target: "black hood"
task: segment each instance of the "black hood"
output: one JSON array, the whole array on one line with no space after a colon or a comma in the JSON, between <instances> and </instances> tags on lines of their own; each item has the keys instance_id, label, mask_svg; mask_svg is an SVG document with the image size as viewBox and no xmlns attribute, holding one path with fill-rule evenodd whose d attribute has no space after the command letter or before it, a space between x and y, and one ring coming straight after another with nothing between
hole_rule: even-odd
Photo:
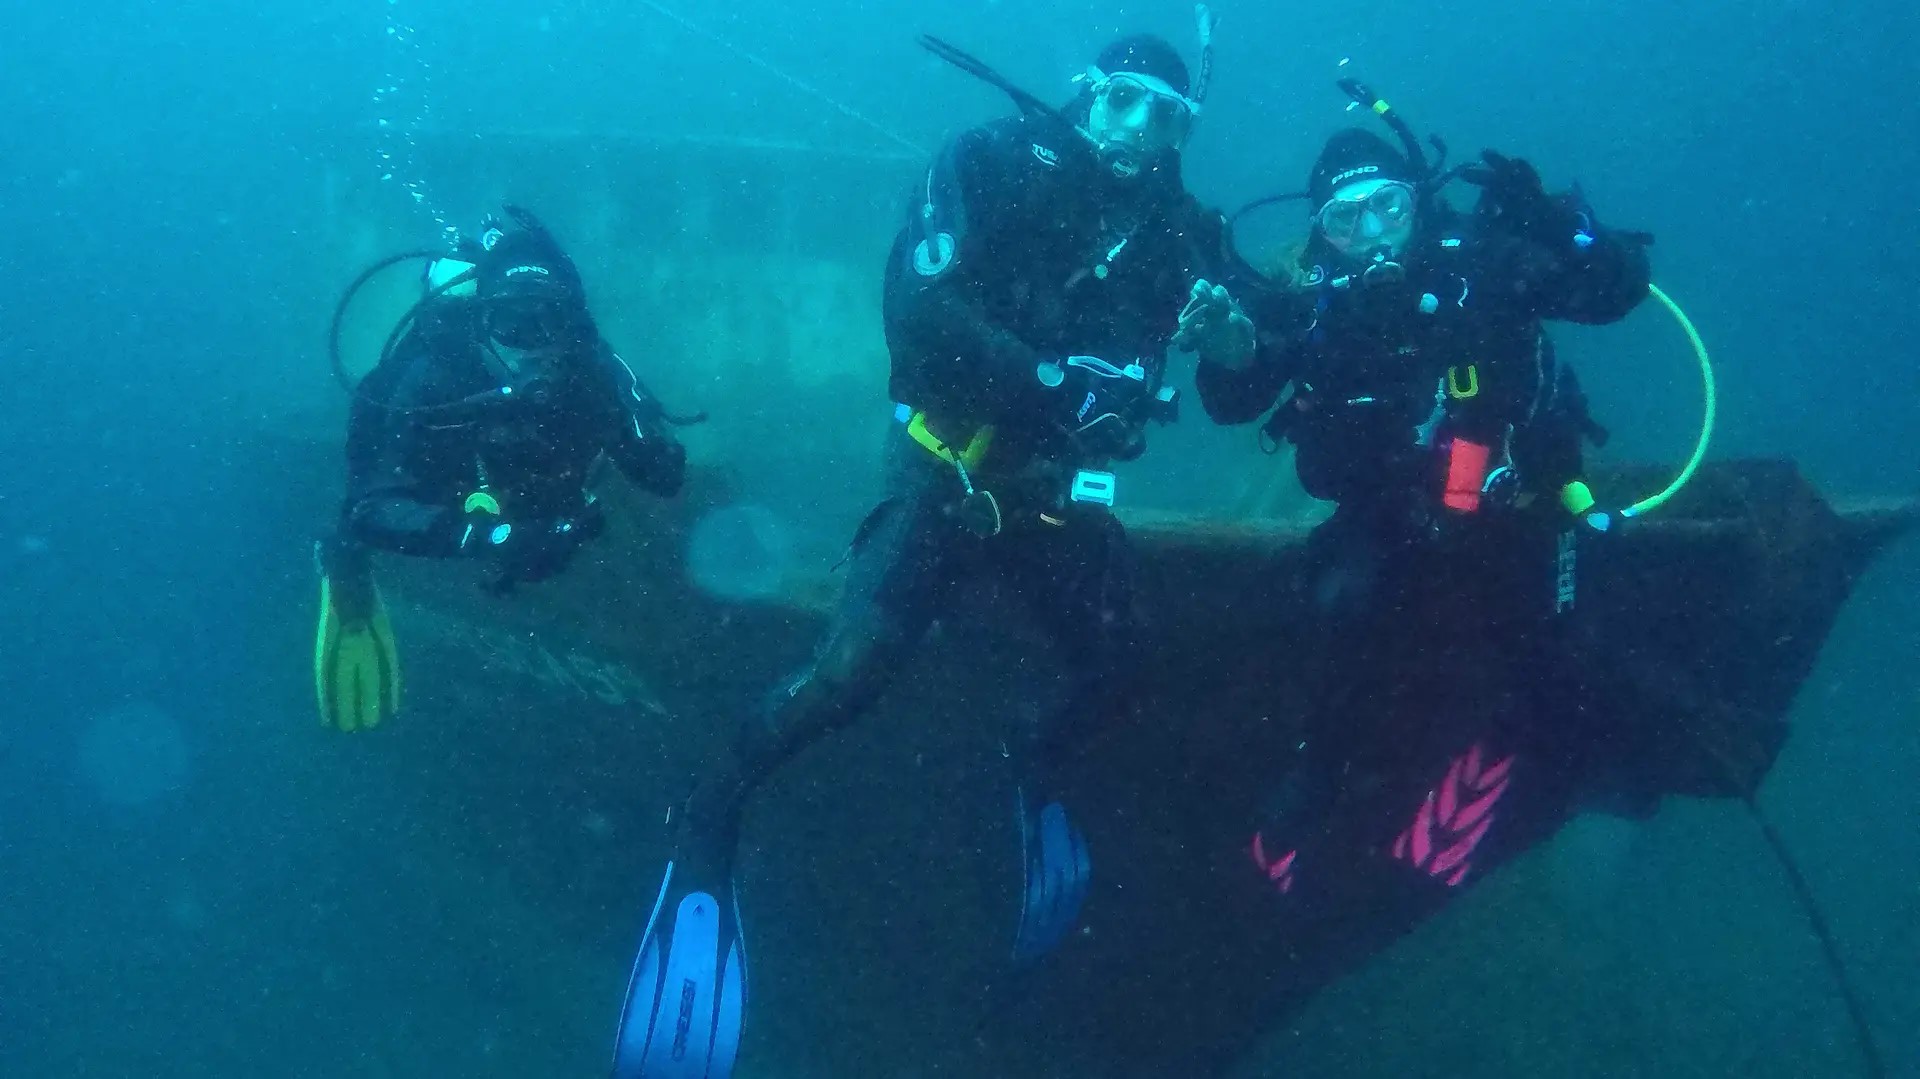
<instances>
[{"instance_id":1,"label":"black hood","mask_svg":"<svg viewBox=\"0 0 1920 1079\"><path fill-rule=\"evenodd\" d=\"M1396 180L1417 185L1420 177L1405 156L1385 140L1372 132L1357 128L1348 128L1335 133L1324 145L1310 172L1307 191L1309 213L1317 212L1333 195L1338 188L1355 180L1377 178Z\"/></svg>"},{"instance_id":2,"label":"black hood","mask_svg":"<svg viewBox=\"0 0 1920 1079\"><path fill-rule=\"evenodd\" d=\"M1101 51L1094 63L1105 73L1130 72L1159 79L1167 83L1179 94L1186 96L1191 93L1189 72L1177 49L1162 38L1146 34L1135 34L1120 38Z\"/></svg>"}]
</instances>

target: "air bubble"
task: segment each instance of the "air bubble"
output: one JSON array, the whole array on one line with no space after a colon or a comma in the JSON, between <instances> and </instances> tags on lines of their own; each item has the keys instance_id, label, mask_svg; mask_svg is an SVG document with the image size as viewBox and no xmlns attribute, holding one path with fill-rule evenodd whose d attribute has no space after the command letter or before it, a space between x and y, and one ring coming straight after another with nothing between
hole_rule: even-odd
<instances>
[{"instance_id":1,"label":"air bubble","mask_svg":"<svg viewBox=\"0 0 1920 1079\"><path fill-rule=\"evenodd\" d=\"M431 84L432 71L418 37L418 28L404 17L400 0L388 0L385 28L387 69L373 91L375 101L388 116L376 116L378 164L383 183L402 177L415 205L424 207L436 224L449 233L455 231L432 199L422 178L418 134L432 115Z\"/></svg>"}]
</instances>

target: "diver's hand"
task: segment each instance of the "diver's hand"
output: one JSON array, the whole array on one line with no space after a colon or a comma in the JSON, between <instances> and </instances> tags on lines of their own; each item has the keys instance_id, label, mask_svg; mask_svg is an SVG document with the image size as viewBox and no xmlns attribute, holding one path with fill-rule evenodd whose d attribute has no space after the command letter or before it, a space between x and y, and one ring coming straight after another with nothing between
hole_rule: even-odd
<instances>
[{"instance_id":1,"label":"diver's hand","mask_svg":"<svg viewBox=\"0 0 1920 1079\"><path fill-rule=\"evenodd\" d=\"M1517 231L1526 232L1539 208L1550 200L1536 169L1524 159L1509 157L1489 149L1482 151L1482 163L1467 166L1461 174L1462 179L1483 189L1494 212L1502 219L1521 226Z\"/></svg>"},{"instance_id":2,"label":"diver's hand","mask_svg":"<svg viewBox=\"0 0 1920 1079\"><path fill-rule=\"evenodd\" d=\"M1524 159L1509 157L1492 150L1482 150L1482 163L1468 167L1460 176L1463 180L1481 187L1486 194L1486 207L1495 222L1556 252L1562 251L1578 243L1578 237L1584 234L1580 213L1568 200L1549 195L1536 169Z\"/></svg>"},{"instance_id":3,"label":"diver's hand","mask_svg":"<svg viewBox=\"0 0 1920 1079\"><path fill-rule=\"evenodd\" d=\"M1090 456L1127 458L1137 454L1144 441L1142 428L1144 406L1152 394L1145 369L1137 362L1119 365L1097 357L1077 355L1038 364L1035 376L1048 392L1049 418Z\"/></svg>"},{"instance_id":4,"label":"diver's hand","mask_svg":"<svg viewBox=\"0 0 1920 1079\"><path fill-rule=\"evenodd\" d=\"M1253 361L1256 350L1255 325L1225 287L1200 279L1193 285L1188 302L1179 315L1179 327L1171 341L1174 346L1195 352L1201 361L1234 370L1244 369Z\"/></svg>"}]
</instances>

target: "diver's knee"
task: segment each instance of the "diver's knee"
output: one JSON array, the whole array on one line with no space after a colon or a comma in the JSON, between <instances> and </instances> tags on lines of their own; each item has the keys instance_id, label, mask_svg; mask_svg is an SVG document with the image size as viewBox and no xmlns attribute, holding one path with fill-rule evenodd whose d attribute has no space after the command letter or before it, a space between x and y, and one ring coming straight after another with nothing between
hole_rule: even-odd
<instances>
[{"instance_id":1,"label":"diver's knee","mask_svg":"<svg viewBox=\"0 0 1920 1079\"><path fill-rule=\"evenodd\" d=\"M791 688L795 696L808 691L850 701L862 701L876 695L890 677L907 649L905 635L892 626L875 622L854 631L837 634L819 650L812 665Z\"/></svg>"},{"instance_id":2,"label":"diver's knee","mask_svg":"<svg viewBox=\"0 0 1920 1079\"><path fill-rule=\"evenodd\" d=\"M740 734L739 752L750 768L769 767L816 737L851 720L878 696L891 672L892 652L867 637L830 640L816 655L813 663L775 689L759 710L747 720Z\"/></svg>"}]
</instances>

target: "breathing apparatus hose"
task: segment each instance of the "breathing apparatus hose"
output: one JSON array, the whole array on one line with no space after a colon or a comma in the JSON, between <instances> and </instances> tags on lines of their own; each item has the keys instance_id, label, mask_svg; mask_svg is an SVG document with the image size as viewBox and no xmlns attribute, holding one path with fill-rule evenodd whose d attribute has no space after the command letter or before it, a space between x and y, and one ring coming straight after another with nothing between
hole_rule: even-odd
<instances>
[{"instance_id":1,"label":"breathing apparatus hose","mask_svg":"<svg viewBox=\"0 0 1920 1079\"><path fill-rule=\"evenodd\" d=\"M1681 307L1664 291L1656 285L1649 284L1649 293L1665 307L1685 333L1697 357L1703 390L1703 418L1694 450L1682 469L1666 488L1625 508L1619 515L1623 518L1633 518L1668 503L1692 478L1708 453L1717 417L1717 389L1709 353L1697 329Z\"/></svg>"},{"instance_id":2,"label":"breathing apparatus hose","mask_svg":"<svg viewBox=\"0 0 1920 1079\"><path fill-rule=\"evenodd\" d=\"M1793 893L1805 915L1835 982L1843 1005L1854 1030L1856 1044L1865 1073L1871 1079L1883 1079L1889 1073L1869 1022L1864 1004L1854 989L1835 937L1804 874L1783 838L1760 806L1756 795L1748 794L1741 799L1779 864Z\"/></svg>"},{"instance_id":3,"label":"breathing apparatus hose","mask_svg":"<svg viewBox=\"0 0 1920 1079\"><path fill-rule=\"evenodd\" d=\"M490 389L447 402L429 405L395 406L362 395L361 388L346 367L340 347L344 318L357 294L374 276L394 265L413 260L461 259L461 255L428 249L391 254L367 267L348 285L336 305L329 327L328 344L329 361L334 377L349 397L388 412L409 415L451 414L477 407L488 407L515 395L512 386ZM390 331L382 347L376 367L387 362L424 308L453 290L474 281L478 274L478 266L470 266L433 287L403 314ZM705 423L709 415L704 411L681 413L669 411L623 360L616 356L639 392L644 393L654 408L653 415L669 426L682 427Z\"/></svg>"},{"instance_id":4,"label":"breathing apparatus hose","mask_svg":"<svg viewBox=\"0 0 1920 1079\"><path fill-rule=\"evenodd\" d=\"M1876 1079L1888 1074L1863 1004L1853 986L1837 942L1810 885L1781 835L1761 808L1756 795L1748 792L1740 798L1781 868L1818 943L1854 1031L1856 1043L1867 1075ZM1706 456L1716 421L1717 391L1709 353L1698 331L1681 307L1658 286L1649 284L1649 293L1667 309L1688 337L1698 359L1704 397L1702 424L1694 451L1682 470L1665 489L1620 511L1623 518L1631 518L1664 505L1688 483ZM1728 779L1737 786L1738 779Z\"/></svg>"},{"instance_id":5,"label":"breathing apparatus hose","mask_svg":"<svg viewBox=\"0 0 1920 1079\"><path fill-rule=\"evenodd\" d=\"M343 323L347 312L358 293L373 277L392 266L411 260L430 260L443 257L445 252L431 249L424 249L398 253L381 259L366 268L346 287L337 303L330 322L328 342L329 361L334 378L350 395L355 390L355 380L345 366L340 345Z\"/></svg>"}]
</instances>

